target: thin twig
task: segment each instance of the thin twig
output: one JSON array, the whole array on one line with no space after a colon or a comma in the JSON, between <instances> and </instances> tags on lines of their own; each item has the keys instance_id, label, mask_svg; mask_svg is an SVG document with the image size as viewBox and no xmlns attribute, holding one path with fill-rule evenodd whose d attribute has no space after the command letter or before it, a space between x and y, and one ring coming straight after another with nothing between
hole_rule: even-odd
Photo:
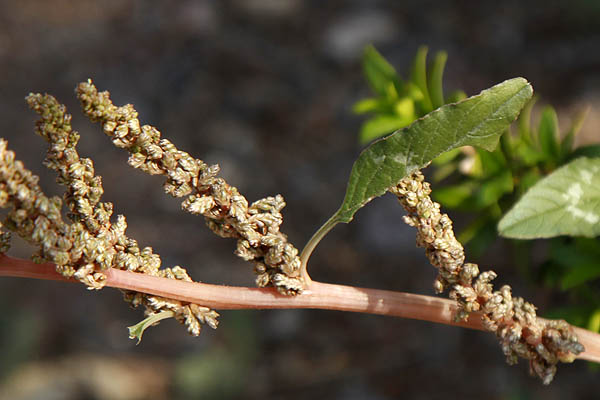
<instances>
[{"instance_id":1,"label":"thin twig","mask_svg":"<svg viewBox=\"0 0 600 400\"><path fill-rule=\"evenodd\" d=\"M485 330L477 313L473 313L467 321L455 322L453 318L459 307L452 300L421 295L324 283L312 281L309 287L301 294L293 297L281 295L273 288L254 288L225 286L168 279L110 268L107 272L106 286L146 293L198 304L217 309L286 309L301 308L334 310L375 314L421 320L479 330ZM0 276L17 277L75 282L74 280L65 278L56 272L54 263L36 264L31 261L0 255ZM600 362L600 335L581 328L573 327L580 341L587 349L577 358L596 362Z\"/></svg>"}]
</instances>

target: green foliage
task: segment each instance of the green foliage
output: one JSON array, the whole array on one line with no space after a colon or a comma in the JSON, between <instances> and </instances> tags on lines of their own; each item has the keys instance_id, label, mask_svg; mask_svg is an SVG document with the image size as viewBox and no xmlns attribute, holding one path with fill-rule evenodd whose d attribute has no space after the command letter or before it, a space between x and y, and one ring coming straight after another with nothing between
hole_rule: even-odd
<instances>
[{"instance_id":1,"label":"green foliage","mask_svg":"<svg viewBox=\"0 0 600 400\"><path fill-rule=\"evenodd\" d=\"M336 214L340 222L349 222L356 211L372 199L385 193L388 188L395 185L404 177L414 171L425 167L432 160L444 152L466 145L477 146L491 151L496 147L500 135L517 116L522 108L531 97L533 90L524 78L513 78L458 103L444 106L416 121L408 127L373 143L361 154L353 166L344 201L340 209Z\"/></svg>"},{"instance_id":2,"label":"green foliage","mask_svg":"<svg viewBox=\"0 0 600 400\"><path fill-rule=\"evenodd\" d=\"M499 136L517 116L522 108L532 96L533 88L524 78L513 78L458 103L443 106L419 119L409 126L373 143L361 153L353 166L344 200L340 208L315 234L303 251L301 258L305 264L316 244L339 222L347 223L351 221L356 211L374 198L382 195L407 175L428 165L434 158L447 151L466 145L477 146L492 151L497 145Z\"/></svg>"},{"instance_id":3,"label":"green foliage","mask_svg":"<svg viewBox=\"0 0 600 400\"><path fill-rule=\"evenodd\" d=\"M553 246L550 252L550 260L563 268L558 281L562 290L569 290L593 279L600 277L600 269L597 262L600 258L600 247L595 239L577 238L569 242L560 241Z\"/></svg>"},{"instance_id":4,"label":"green foliage","mask_svg":"<svg viewBox=\"0 0 600 400\"><path fill-rule=\"evenodd\" d=\"M546 285L560 289L568 294L568 301L564 306L548 311L543 317L555 319L564 319L570 323L586 328L595 332L600 332L600 294L597 289L597 283L600 276L600 267L598 261L600 257L600 243L598 238L564 237L550 238L550 249L547 261L542 264L540 271L540 280Z\"/></svg>"},{"instance_id":5,"label":"green foliage","mask_svg":"<svg viewBox=\"0 0 600 400\"><path fill-rule=\"evenodd\" d=\"M518 121L516 135L507 130L501 138L501 146L492 153L479 149L459 149L443 154L432 162L436 167L432 181L439 183L445 180L452 183L437 187L433 194L434 199L447 208L467 211L474 215L474 220L458 235L476 256L482 253L494 239L485 233L494 231L501 216L522 195L542 177L574 157L582 155L593 156L600 155L600 146L590 146L573 151L574 140L583 120L583 114L577 117L572 126L565 134L561 135L558 128L558 118L554 109L550 106L544 107L538 126L532 127L531 112L536 100L531 100L523 110ZM363 123L359 137L362 144L387 134L410 123L446 103L465 97L464 92L459 91L445 98L443 92L443 73L447 57L445 52L437 52L427 71L427 47L420 47L413 62L409 81L404 81L392 66L370 45L365 51L363 59L363 68L375 96L359 101L353 109L358 113L369 113L371 117Z\"/></svg>"},{"instance_id":6,"label":"green foliage","mask_svg":"<svg viewBox=\"0 0 600 400\"><path fill-rule=\"evenodd\" d=\"M428 75L426 62L428 47L420 47L417 53L409 80L405 82L396 71L373 46L368 46L365 50L362 63L364 72L368 82L376 97L367 98L357 102L354 106L353 111L358 114L372 113L374 115L362 124L359 138L360 142L364 144L409 125L416 119L423 116L447 103L456 102L465 98L465 94L461 92L453 93L449 98L445 99L442 85L443 74L447 56L445 52L437 52Z\"/></svg>"},{"instance_id":7,"label":"green foliage","mask_svg":"<svg viewBox=\"0 0 600 400\"><path fill-rule=\"evenodd\" d=\"M435 185L432 195L444 208L467 212L472 220L458 235L458 239L467 246L470 256L480 256L498 236L497 226L501 218L500 233L506 236L525 238L544 237L564 234L594 236L600 232L600 224L585 223L586 215L593 223L593 215L600 214L598 179L594 176L592 184L585 184L583 176L588 176L598 161L591 159L600 157L600 143L575 148L574 143L586 114L582 112L574 117L572 125L564 132L560 132L557 113L551 105L543 106L537 124L532 124L532 111L537 99L532 99L524 107L516 124L501 135L500 144L493 152L466 147L458 148L442 154L433 160L432 180ZM364 53L363 66L377 62L389 66L386 75L379 74L379 81L400 88L393 97L374 90L375 96L356 103L355 112L369 115L362 128L359 137L361 144L390 133L394 128L409 125L408 117L419 118L438 107L466 96L460 91L444 98L443 91L443 72L447 57L446 52L437 52L427 71L427 47L420 47L413 62L409 80L404 82L392 66L374 48L370 47ZM590 286L600 275L600 242L596 239L572 238L561 237L556 239L542 268L543 282L571 292L573 305L563 309L559 315L582 326L586 326L600 320L600 298ZM566 200L570 199L568 190L577 181L582 191L580 201L575 208ZM400 113L395 107L405 110L410 108L411 113ZM525 267L524 273L530 277L536 276ZM557 169L557 176L543 179ZM503 217L514 206L513 210Z\"/></svg>"},{"instance_id":8,"label":"green foliage","mask_svg":"<svg viewBox=\"0 0 600 400\"><path fill-rule=\"evenodd\" d=\"M587 146L583 146L579 148L578 148L571 154L569 158L572 159L579 157L585 156L586 157L600 157L600 145L591 145Z\"/></svg>"},{"instance_id":9,"label":"green foliage","mask_svg":"<svg viewBox=\"0 0 600 400\"><path fill-rule=\"evenodd\" d=\"M401 87L397 74L393 66L387 62L383 56L372 46L368 46L365 50L365 53L363 65L365 75L372 89L380 96L385 96Z\"/></svg>"},{"instance_id":10,"label":"green foliage","mask_svg":"<svg viewBox=\"0 0 600 400\"><path fill-rule=\"evenodd\" d=\"M600 234L600 167L600 158L591 158L581 157L558 169L540 181L529 190L500 221L498 227L500 234L506 237L525 239L552 237L562 235L593 237ZM558 142L549 140L545 143L551 148L558 150Z\"/></svg>"},{"instance_id":11,"label":"green foliage","mask_svg":"<svg viewBox=\"0 0 600 400\"><path fill-rule=\"evenodd\" d=\"M443 165L446 169L442 176L434 176L434 180L438 182L449 176L453 176L453 182L436 190L433 197L447 208L461 210L479 214L475 222L483 230L488 229L486 225L495 226L504 212L513 205L515 201L544 176L571 159L574 155L573 140L581 124L577 121L570 129L561 142L558 127L558 120L555 110L550 106L546 106L541 115L539 124L535 128L531 126L531 109L535 101L531 101L524 109L518 120L516 135L508 129L501 138L501 146L492 153L479 150L474 151L463 149L463 154L446 163L435 163L439 170ZM459 191L460 197L451 199L449 195ZM478 218L485 218L488 224L481 224ZM490 219L488 215L496 215Z\"/></svg>"}]
</instances>

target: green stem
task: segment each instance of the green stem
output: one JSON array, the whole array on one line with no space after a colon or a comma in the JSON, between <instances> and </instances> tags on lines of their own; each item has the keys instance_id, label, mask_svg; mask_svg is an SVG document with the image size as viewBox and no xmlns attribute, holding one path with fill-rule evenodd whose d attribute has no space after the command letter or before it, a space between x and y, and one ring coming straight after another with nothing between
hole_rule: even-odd
<instances>
[{"instance_id":1,"label":"green stem","mask_svg":"<svg viewBox=\"0 0 600 400\"><path fill-rule=\"evenodd\" d=\"M337 212L319 228L307 243L303 249L300 256L301 264L301 275L307 285L309 285L312 281L307 271L307 263L312 253L318 244L328 232L332 230L334 226L338 224L340 221L338 217L339 212Z\"/></svg>"}]
</instances>

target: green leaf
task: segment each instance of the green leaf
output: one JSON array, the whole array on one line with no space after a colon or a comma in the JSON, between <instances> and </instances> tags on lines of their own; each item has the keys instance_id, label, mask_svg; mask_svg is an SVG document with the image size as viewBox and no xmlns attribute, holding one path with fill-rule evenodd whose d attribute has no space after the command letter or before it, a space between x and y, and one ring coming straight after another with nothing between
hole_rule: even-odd
<instances>
[{"instance_id":1,"label":"green leaf","mask_svg":"<svg viewBox=\"0 0 600 400\"><path fill-rule=\"evenodd\" d=\"M377 98L366 98L356 102L353 106L352 111L356 114L362 114L366 113L373 112L380 110L382 105L382 101Z\"/></svg>"},{"instance_id":2,"label":"green leaf","mask_svg":"<svg viewBox=\"0 0 600 400\"><path fill-rule=\"evenodd\" d=\"M398 116L410 119L410 122L412 122L416 119L414 103L414 100L410 98L402 98L397 101L394 106L394 110Z\"/></svg>"},{"instance_id":3,"label":"green leaf","mask_svg":"<svg viewBox=\"0 0 600 400\"><path fill-rule=\"evenodd\" d=\"M365 144L373 140L393 132L398 129L406 126L413 122L413 118L410 118L392 115L380 115L372 118L363 123L359 136L359 140L361 144Z\"/></svg>"},{"instance_id":4,"label":"green leaf","mask_svg":"<svg viewBox=\"0 0 600 400\"><path fill-rule=\"evenodd\" d=\"M458 102L463 100L468 97L467 96L465 92L461 90L458 90L451 92L446 99L445 103L453 103Z\"/></svg>"},{"instance_id":5,"label":"green leaf","mask_svg":"<svg viewBox=\"0 0 600 400\"><path fill-rule=\"evenodd\" d=\"M482 256L486 251L497 239L497 232L495 226L495 220L488 216L482 216L462 232L458 235L458 240L466 246L468 253L471 257L478 258Z\"/></svg>"},{"instance_id":6,"label":"green leaf","mask_svg":"<svg viewBox=\"0 0 600 400\"><path fill-rule=\"evenodd\" d=\"M594 311L588 306L565 306L560 308L555 308L545 312L542 316L548 319L564 319L569 323L576 326L583 327L587 325L590 313Z\"/></svg>"},{"instance_id":7,"label":"green leaf","mask_svg":"<svg viewBox=\"0 0 600 400\"><path fill-rule=\"evenodd\" d=\"M558 140L558 119L555 110L550 106L546 106L542 112L538 130L538 137L541 149L545 156L545 160L558 160L560 154L560 150Z\"/></svg>"},{"instance_id":8,"label":"green leaf","mask_svg":"<svg viewBox=\"0 0 600 400\"><path fill-rule=\"evenodd\" d=\"M534 168L523 173L519 180L517 188L517 194L519 197L524 194L539 181L541 177L538 169Z\"/></svg>"},{"instance_id":9,"label":"green leaf","mask_svg":"<svg viewBox=\"0 0 600 400\"><path fill-rule=\"evenodd\" d=\"M500 147L499 151L503 156L505 166L508 163L508 167L512 167L512 162L514 159L514 155L515 141L513 140L512 133L510 126L505 132L505 133L501 135L500 140Z\"/></svg>"},{"instance_id":10,"label":"green leaf","mask_svg":"<svg viewBox=\"0 0 600 400\"><path fill-rule=\"evenodd\" d=\"M396 185L402 178L415 171L424 167L432 160L444 152L466 145L478 146L491 151L496 147L499 137L510 123L514 120L525 103L532 96L532 88L524 78L514 78L497 85L461 102L444 106L416 121L409 126L383 139L376 141L363 151L353 166L345 198L340 210L336 214L341 222L349 222L356 211L372 199L385 193L389 187Z\"/></svg>"},{"instance_id":11,"label":"green leaf","mask_svg":"<svg viewBox=\"0 0 600 400\"><path fill-rule=\"evenodd\" d=\"M561 281L561 290L567 290L584 283L597 278L600 277L600 266L597 259L592 262L576 264L571 265L569 270L563 277Z\"/></svg>"},{"instance_id":12,"label":"green leaf","mask_svg":"<svg viewBox=\"0 0 600 400\"><path fill-rule=\"evenodd\" d=\"M426 46L421 46L417 51L414 61L411 77L411 81L419 88L423 95L423 99L420 102L424 112L426 113L432 111L433 108L429 93L427 81L427 70L426 61L428 49Z\"/></svg>"},{"instance_id":13,"label":"green leaf","mask_svg":"<svg viewBox=\"0 0 600 400\"><path fill-rule=\"evenodd\" d=\"M409 174L428 165L430 161L447 151L466 145L478 146L491 151L497 146L499 137L516 117L521 109L532 96L533 87L523 78L513 78L458 103L446 105L417 120L409 126L373 143L362 152L353 166L344 200L339 210L315 233L302 252L301 259L304 266L319 241L338 223L351 221L356 211L373 199L384 194L387 190Z\"/></svg>"},{"instance_id":14,"label":"green leaf","mask_svg":"<svg viewBox=\"0 0 600 400\"><path fill-rule=\"evenodd\" d=\"M569 243L560 243L551 247L551 259L557 264L563 267L565 272L561 274L561 290L567 290L591 280L600 277L600 264L598 261L600 257L600 249L598 239L577 238Z\"/></svg>"},{"instance_id":15,"label":"green leaf","mask_svg":"<svg viewBox=\"0 0 600 400\"><path fill-rule=\"evenodd\" d=\"M432 161L433 165L440 166L449 163L461 154L461 149L457 148L450 151L444 153L439 156Z\"/></svg>"},{"instance_id":16,"label":"green leaf","mask_svg":"<svg viewBox=\"0 0 600 400\"><path fill-rule=\"evenodd\" d=\"M526 104L521 113L518 119L518 130L519 138L524 141L528 144L531 144L531 112L533 107L537 100L534 96L527 104Z\"/></svg>"},{"instance_id":17,"label":"green leaf","mask_svg":"<svg viewBox=\"0 0 600 400\"><path fill-rule=\"evenodd\" d=\"M457 161L452 161L447 163L441 164L436 164L436 168L434 169L430 178L433 183L438 183L445 179L454 173L458 170L459 162ZM438 159L436 158L434 161Z\"/></svg>"},{"instance_id":18,"label":"green leaf","mask_svg":"<svg viewBox=\"0 0 600 400\"><path fill-rule=\"evenodd\" d=\"M498 147L495 151L491 152L485 151L486 150L477 149L477 154L480 159L481 165L481 172L483 177L491 176L507 170L507 166L506 159Z\"/></svg>"},{"instance_id":19,"label":"green leaf","mask_svg":"<svg viewBox=\"0 0 600 400\"><path fill-rule=\"evenodd\" d=\"M430 89L432 108L436 109L444 105L443 84L442 85L443 78L443 74L445 66L447 59L447 52L441 51L436 53L432 66L428 84Z\"/></svg>"},{"instance_id":20,"label":"green leaf","mask_svg":"<svg viewBox=\"0 0 600 400\"><path fill-rule=\"evenodd\" d=\"M555 171L540 181L528 191L500 221L498 228L502 236L522 239L543 238L565 235L593 237L600 233L600 158L588 158L582 157L571 162Z\"/></svg>"},{"instance_id":21,"label":"green leaf","mask_svg":"<svg viewBox=\"0 0 600 400\"><path fill-rule=\"evenodd\" d=\"M476 198L477 203L476 204L477 208L484 208L496 203L504 194L513 192L514 187L513 186L513 178L510 169L506 169L495 176L491 177L482 183L478 191Z\"/></svg>"},{"instance_id":22,"label":"green leaf","mask_svg":"<svg viewBox=\"0 0 600 400\"><path fill-rule=\"evenodd\" d=\"M539 163L544 160L544 154L539 151L536 147L525 138L521 137L514 150L517 159L519 159L526 166L532 167L537 165Z\"/></svg>"},{"instance_id":23,"label":"green leaf","mask_svg":"<svg viewBox=\"0 0 600 400\"><path fill-rule=\"evenodd\" d=\"M388 93L388 89L391 83L395 85L399 84L399 78L393 66L387 62L385 58L371 45L365 48L363 59L363 68L369 84L374 91L380 95L386 97Z\"/></svg>"},{"instance_id":24,"label":"green leaf","mask_svg":"<svg viewBox=\"0 0 600 400\"><path fill-rule=\"evenodd\" d=\"M402 93L402 97L410 98L411 99L415 102L419 102L423 100L424 96L424 95L420 88L412 82L408 81L404 86ZM423 113L421 116L424 115Z\"/></svg>"},{"instance_id":25,"label":"green leaf","mask_svg":"<svg viewBox=\"0 0 600 400\"><path fill-rule=\"evenodd\" d=\"M175 315L173 311L164 311L159 313L151 315L137 324L132 326L128 327L129 333L129 338L138 340L137 344L141 343L143 333L146 329L164 319L171 318Z\"/></svg>"},{"instance_id":26,"label":"green leaf","mask_svg":"<svg viewBox=\"0 0 600 400\"><path fill-rule=\"evenodd\" d=\"M575 139L581 128L589 110L589 108L587 108L576 115L570 128L568 132L562 140L560 145L561 157L563 160L567 158L572 151Z\"/></svg>"},{"instance_id":27,"label":"green leaf","mask_svg":"<svg viewBox=\"0 0 600 400\"><path fill-rule=\"evenodd\" d=\"M600 144L594 144L596 145L591 145L579 147L571 154L570 159L575 159L583 156L586 157L594 158L596 157L600 157Z\"/></svg>"},{"instance_id":28,"label":"green leaf","mask_svg":"<svg viewBox=\"0 0 600 400\"><path fill-rule=\"evenodd\" d=\"M446 208L453 209L459 208L469 199L471 199L477 187L477 183L473 181L467 181L454 185L436 188L436 190L432 192L433 199L438 202Z\"/></svg>"},{"instance_id":29,"label":"green leaf","mask_svg":"<svg viewBox=\"0 0 600 400\"><path fill-rule=\"evenodd\" d=\"M596 238L586 238L580 237L573 239L575 244L580 251L589 254L597 259L600 259L600 239Z\"/></svg>"},{"instance_id":30,"label":"green leaf","mask_svg":"<svg viewBox=\"0 0 600 400\"><path fill-rule=\"evenodd\" d=\"M491 223L491 217L487 214L478 214L475 219L468 224L457 236L458 241L462 244L465 245L478 236L478 232L479 233L487 228L485 227Z\"/></svg>"},{"instance_id":31,"label":"green leaf","mask_svg":"<svg viewBox=\"0 0 600 400\"><path fill-rule=\"evenodd\" d=\"M473 212L480 211L496 203L504 194L513 192L513 182L511 170L507 169L493 176L489 177L483 181L471 179L461 183L449 186L436 188L431 195L435 200L447 208Z\"/></svg>"}]
</instances>

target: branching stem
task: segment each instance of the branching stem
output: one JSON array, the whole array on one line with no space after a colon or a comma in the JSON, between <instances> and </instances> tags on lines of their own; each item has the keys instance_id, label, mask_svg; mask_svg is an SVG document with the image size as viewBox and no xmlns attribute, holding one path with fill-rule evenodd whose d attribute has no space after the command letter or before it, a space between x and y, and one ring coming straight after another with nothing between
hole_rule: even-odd
<instances>
[{"instance_id":1,"label":"branching stem","mask_svg":"<svg viewBox=\"0 0 600 400\"><path fill-rule=\"evenodd\" d=\"M473 329L484 330L481 321L474 312L467 322L454 322L454 316L458 308L455 302L451 300L421 295L316 282L311 282L310 287L298 296L282 296L273 288L253 288L224 286L201 283L194 283L114 269L108 269L106 285L117 288L147 293L198 304L217 309L283 309L302 308L334 310L375 314L422 320ZM55 267L52 263L36 264L30 261L0 255L0 276L29 278L62 281L76 281L67 279L55 272ZM586 351L578 355L579 359L600 362L600 335L584 329L573 327Z\"/></svg>"}]
</instances>

